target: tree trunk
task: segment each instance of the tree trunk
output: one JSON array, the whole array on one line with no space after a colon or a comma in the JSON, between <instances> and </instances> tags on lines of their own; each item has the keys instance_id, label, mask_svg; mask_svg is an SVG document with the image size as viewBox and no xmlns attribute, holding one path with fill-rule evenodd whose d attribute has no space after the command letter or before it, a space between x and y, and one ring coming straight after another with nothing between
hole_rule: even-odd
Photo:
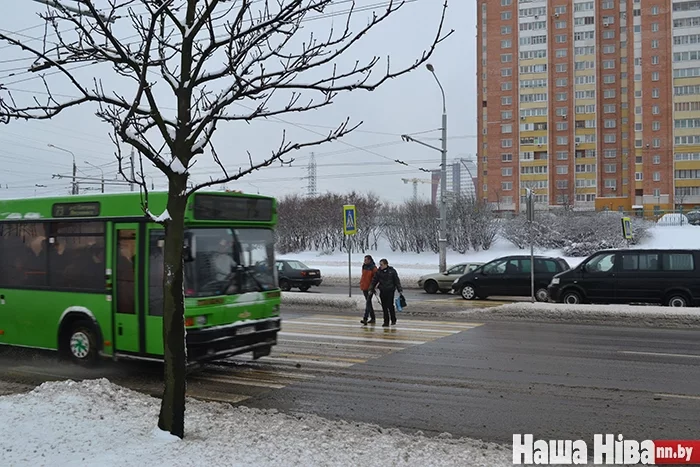
<instances>
[{"instance_id":1,"label":"tree trunk","mask_svg":"<svg viewBox=\"0 0 700 467\"><path fill-rule=\"evenodd\" d=\"M181 438L184 438L184 424L186 381L186 364L187 358L185 340L184 305L183 268L184 218L187 199L182 194L187 182L170 179L167 208L171 219L165 224L164 278L164 302L163 325L164 360L164 391L158 423L159 428Z\"/></svg>"}]
</instances>

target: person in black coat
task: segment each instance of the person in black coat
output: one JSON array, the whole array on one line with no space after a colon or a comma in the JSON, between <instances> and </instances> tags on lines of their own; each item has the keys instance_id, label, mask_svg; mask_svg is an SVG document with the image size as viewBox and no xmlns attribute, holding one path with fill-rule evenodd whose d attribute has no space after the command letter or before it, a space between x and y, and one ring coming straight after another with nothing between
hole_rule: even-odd
<instances>
[{"instance_id":1,"label":"person in black coat","mask_svg":"<svg viewBox=\"0 0 700 467\"><path fill-rule=\"evenodd\" d=\"M379 290L379 294L382 305L384 321L382 326L385 327L389 326L389 320L391 317L391 324L395 325L397 321L394 302L395 290L402 294L402 286L397 272L393 267L389 266L387 259L380 259L379 268L373 278L370 288L372 295L378 285Z\"/></svg>"}]
</instances>

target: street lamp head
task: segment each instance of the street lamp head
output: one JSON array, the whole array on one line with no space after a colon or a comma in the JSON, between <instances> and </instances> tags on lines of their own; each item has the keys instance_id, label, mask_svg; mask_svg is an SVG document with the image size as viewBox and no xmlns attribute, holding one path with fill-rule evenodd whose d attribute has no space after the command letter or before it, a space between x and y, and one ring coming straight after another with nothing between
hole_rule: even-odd
<instances>
[{"instance_id":1,"label":"street lamp head","mask_svg":"<svg viewBox=\"0 0 700 467\"><path fill-rule=\"evenodd\" d=\"M426 67L430 72L434 72L434 68L432 64L428 63L427 65L426 63Z\"/></svg>"}]
</instances>

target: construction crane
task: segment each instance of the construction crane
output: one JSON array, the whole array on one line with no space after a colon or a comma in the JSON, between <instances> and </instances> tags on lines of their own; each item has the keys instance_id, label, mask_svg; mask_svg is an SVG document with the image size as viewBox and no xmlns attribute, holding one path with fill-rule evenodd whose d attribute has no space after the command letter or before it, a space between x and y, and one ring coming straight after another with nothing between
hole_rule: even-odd
<instances>
[{"instance_id":1,"label":"construction crane","mask_svg":"<svg viewBox=\"0 0 700 467\"><path fill-rule=\"evenodd\" d=\"M402 180L405 184L412 183L413 185L413 197L414 201L418 201L418 183L422 183L433 184L432 180L428 179L424 179L412 178L413 179L402 178Z\"/></svg>"}]
</instances>

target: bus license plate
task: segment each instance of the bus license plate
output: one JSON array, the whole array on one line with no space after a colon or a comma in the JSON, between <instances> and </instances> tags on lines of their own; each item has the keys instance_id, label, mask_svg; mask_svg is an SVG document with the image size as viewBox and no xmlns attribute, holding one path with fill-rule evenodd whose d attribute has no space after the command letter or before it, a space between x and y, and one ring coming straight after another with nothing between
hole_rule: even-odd
<instances>
[{"instance_id":1,"label":"bus license plate","mask_svg":"<svg viewBox=\"0 0 700 467\"><path fill-rule=\"evenodd\" d=\"M251 334L255 332L255 326L245 326L238 329L236 333L238 335L242 335Z\"/></svg>"}]
</instances>

